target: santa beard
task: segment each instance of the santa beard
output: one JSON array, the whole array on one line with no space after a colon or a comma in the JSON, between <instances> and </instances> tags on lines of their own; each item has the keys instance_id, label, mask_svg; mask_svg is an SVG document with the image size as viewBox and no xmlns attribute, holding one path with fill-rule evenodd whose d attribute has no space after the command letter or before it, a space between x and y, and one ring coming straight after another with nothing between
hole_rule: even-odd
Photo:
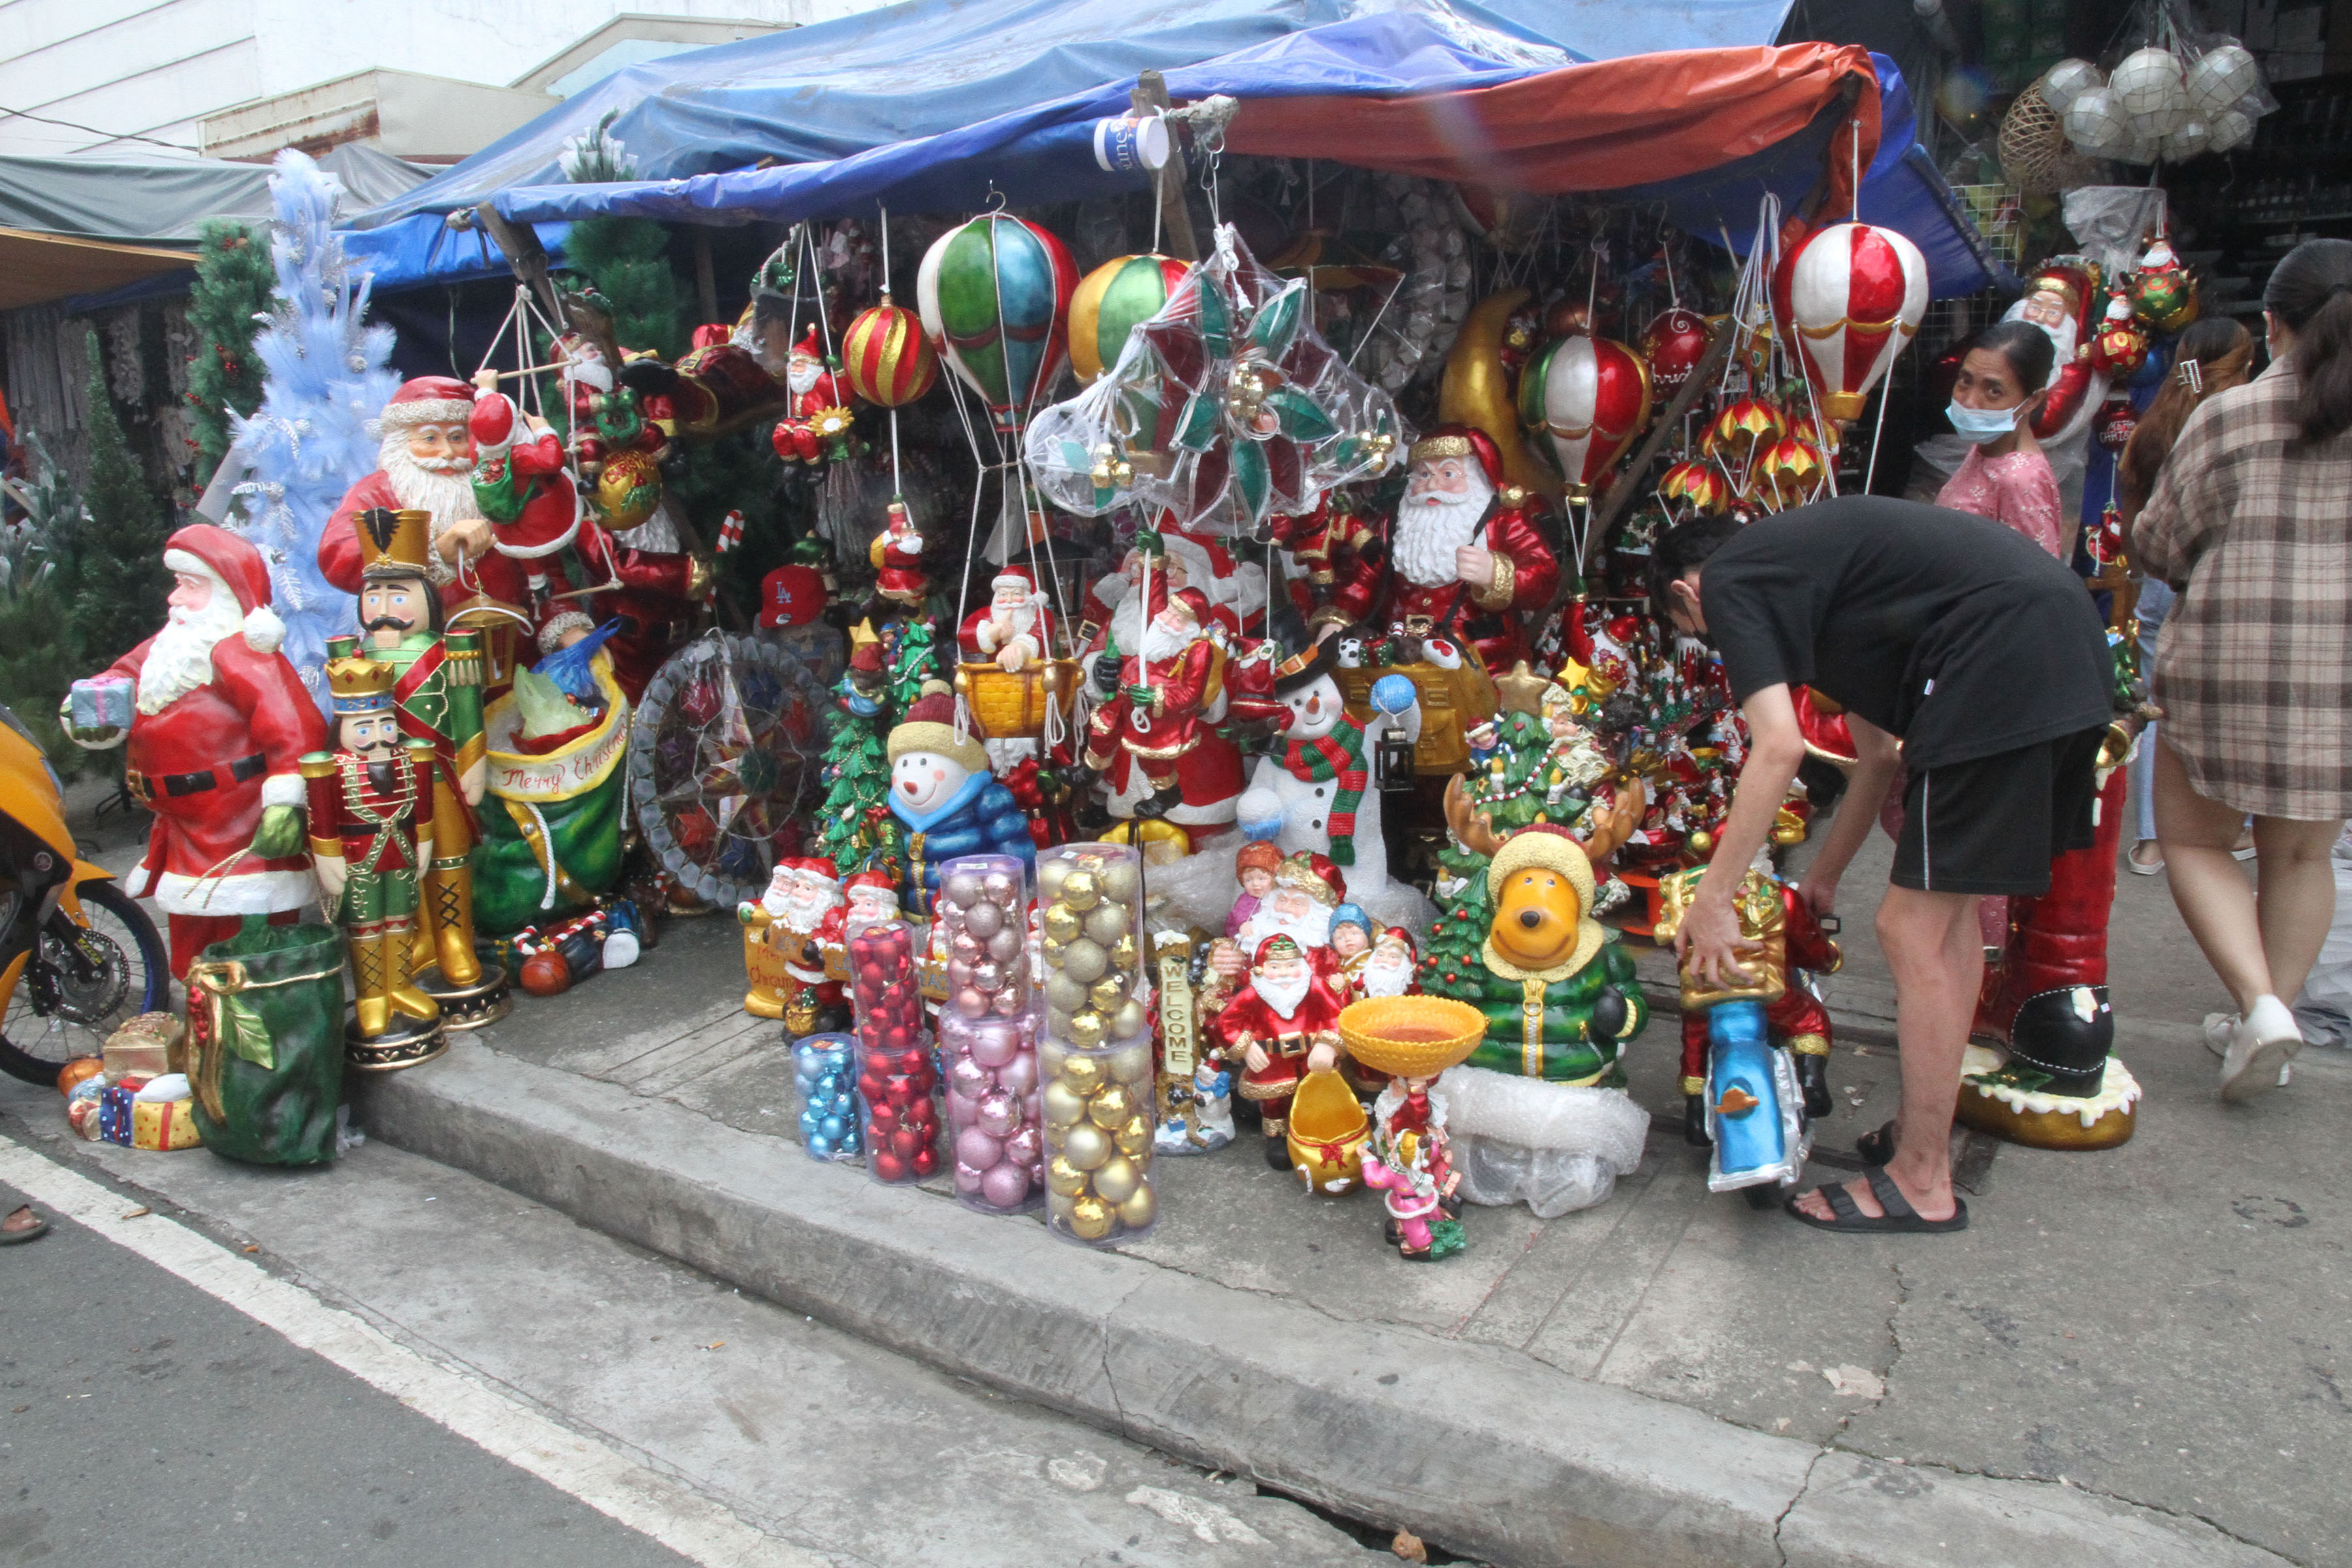
<instances>
[{"instance_id":1,"label":"santa beard","mask_svg":"<svg viewBox=\"0 0 2352 1568\"><path fill-rule=\"evenodd\" d=\"M1294 919L1285 919L1269 901L1261 904L1242 932L1247 951L1254 953L1258 944L1276 934L1289 935L1305 949L1318 949L1329 946L1331 910L1319 904L1311 904L1306 913Z\"/></svg>"},{"instance_id":2,"label":"santa beard","mask_svg":"<svg viewBox=\"0 0 2352 1568\"><path fill-rule=\"evenodd\" d=\"M1008 608L1001 605L992 606L991 617L986 624L991 629L995 649L1000 650L1020 637L1026 637L1034 641L1037 618L1035 609L1024 601L1015 606Z\"/></svg>"},{"instance_id":3,"label":"santa beard","mask_svg":"<svg viewBox=\"0 0 2352 1568\"><path fill-rule=\"evenodd\" d=\"M1393 996L1405 994L1412 981L1415 968L1409 960L1383 961L1376 959L1366 965L1361 976L1365 995L1370 996Z\"/></svg>"},{"instance_id":4,"label":"santa beard","mask_svg":"<svg viewBox=\"0 0 2352 1568\"><path fill-rule=\"evenodd\" d=\"M173 606L164 627L156 634L142 662L138 680L137 712L154 716L179 698L209 682L213 677L212 654L216 644L241 629L241 616L225 589L216 586L205 610L193 614Z\"/></svg>"},{"instance_id":5,"label":"santa beard","mask_svg":"<svg viewBox=\"0 0 2352 1568\"><path fill-rule=\"evenodd\" d=\"M840 897L834 889L827 889L811 891L794 890L786 896L781 918L787 930L801 936L814 933L826 913L840 903Z\"/></svg>"},{"instance_id":6,"label":"santa beard","mask_svg":"<svg viewBox=\"0 0 2352 1568\"><path fill-rule=\"evenodd\" d=\"M1142 657L1147 663L1156 663L1177 658L1201 636L1197 628L1181 632L1171 631L1155 620L1150 626L1143 636Z\"/></svg>"},{"instance_id":7,"label":"santa beard","mask_svg":"<svg viewBox=\"0 0 2352 1568\"><path fill-rule=\"evenodd\" d=\"M786 374L786 382L790 390L796 397L811 392L816 385L823 368L820 362L795 357L790 363Z\"/></svg>"},{"instance_id":8,"label":"santa beard","mask_svg":"<svg viewBox=\"0 0 2352 1568\"><path fill-rule=\"evenodd\" d=\"M1293 1018L1311 986L1313 978L1311 972L1302 974L1292 983L1276 983L1262 973L1255 977L1253 986L1258 997L1277 1016L1286 1021Z\"/></svg>"},{"instance_id":9,"label":"santa beard","mask_svg":"<svg viewBox=\"0 0 2352 1568\"><path fill-rule=\"evenodd\" d=\"M379 465L403 509L425 510L430 516L435 542L454 523L480 518L471 482L471 459L439 459L448 467L436 468L411 455L405 431L387 431L379 448ZM451 581L451 573L436 551L428 562L436 583Z\"/></svg>"},{"instance_id":10,"label":"santa beard","mask_svg":"<svg viewBox=\"0 0 2352 1568\"><path fill-rule=\"evenodd\" d=\"M1393 558L1397 569L1410 582L1423 588L1440 587L1459 580L1454 552L1461 547L1474 543L1494 494L1491 488L1474 480L1469 494L1460 500L1433 503L1409 496L1399 510L1393 542Z\"/></svg>"}]
</instances>

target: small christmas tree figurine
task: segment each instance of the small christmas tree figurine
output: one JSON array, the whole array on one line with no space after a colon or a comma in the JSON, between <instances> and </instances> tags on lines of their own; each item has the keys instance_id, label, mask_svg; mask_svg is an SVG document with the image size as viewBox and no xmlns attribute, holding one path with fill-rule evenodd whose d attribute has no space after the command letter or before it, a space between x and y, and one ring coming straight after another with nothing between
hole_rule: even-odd
<instances>
[{"instance_id":1,"label":"small christmas tree figurine","mask_svg":"<svg viewBox=\"0 0 2352 1568\"><path fill-rule=\"evenodd\" d=\"M924 620L910 620L898 624L898 643L890 666L891 700L897 710L903 714L921 694L924 684L938 678L934 633L930 622Z\"/></svg>"},{"instance_id":2,"label":"small christmas tree figurine","mask_svg":"<svg viewBox=\"0 0 2352 1568\"><path fill-rule=\"evenodd\" d=\"M895 853L895 837L889 826L895 821L883 807L887 798L890 771L885 741L873 716L862 716L845 707L839 716L825 754L824 776L829 790L819 809L821 851L846 874L864 868L877 854Z\"/></svg>"},{"instance_id":3,"label":"small christmas tree figurine","mask_svg":"<svg viewBox=\"0 0 2352 1568\"><path fill-rule=\"evenodd\" d=\"M266 369L253 349L258 327L256 317L270 310L274 274L269 248L247 224L217 218L200 226L195 283L191 291L188 314L199 342L189 361L187 398L197 449L194 480L200 489L208 483L232 442L229 414L247 418L260 406Z\"/></svg>"},{"instance_id":4,"label":"small christmas tree figurine","mask_svg":"<svg viewBox=\"0 0 2352 1568\"><path fill-rule=\"evenodd\" d=\"M1463 873L1466 879L1458 894L1432 927L1425 941L1420 968L1420 983L1424 993L1463 1000L1475 1000L1486 979L1482 952L1490 923L1486 874L1486 857L1472 855L1475 865Z\"/></svg>"}]
</instances>

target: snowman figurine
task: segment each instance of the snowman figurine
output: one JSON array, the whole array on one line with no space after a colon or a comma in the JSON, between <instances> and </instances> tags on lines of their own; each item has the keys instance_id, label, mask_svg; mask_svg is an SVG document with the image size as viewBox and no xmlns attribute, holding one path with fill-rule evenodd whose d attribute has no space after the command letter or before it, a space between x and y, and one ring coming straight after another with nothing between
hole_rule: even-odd
<instances>
[{"instance_id":1,"label":"snowman figurine","mask_svg":"<svg viewBox=\"0 0 2352 1568\"><path fill-rule=\"evenodd\" d=\"M964 856L989 853L1012 855L1034 867L1035 851L1025 814L1010 790L993 777L983 744L956 723L953 701L943 684L934 682L906 711L904 720L890 731L886 747L891 768L889 809L900 825L907 844L903 906L915 919L929 919L943 862Z\"/></svg>"},{"instance_id":2,"label":"snowman figurine","mask_svg":"<svg viewBox=\"0 0 2352 1568\"><path fill-rule=\"evenodd\" d=\"M1276 693L1290 710L1283 752L1259 761L1249 788L1238 803L1237 822L1252 838L1271 837L1286 855L1306 850L1327 856L1345 871L1349 896L1360 902L1385 892L1391 880L1381 818L1381 794L1372 776L1372 763L1382 731L1394 724L1409 741L1418 742L1423 719L1414 687L1405 676L1385 676L1372 686L1373 718L1361 721L1349 715L1333 671L1335 656L1327 642L1286 660L1276 669Z\"/></svg>"}]
</instances>

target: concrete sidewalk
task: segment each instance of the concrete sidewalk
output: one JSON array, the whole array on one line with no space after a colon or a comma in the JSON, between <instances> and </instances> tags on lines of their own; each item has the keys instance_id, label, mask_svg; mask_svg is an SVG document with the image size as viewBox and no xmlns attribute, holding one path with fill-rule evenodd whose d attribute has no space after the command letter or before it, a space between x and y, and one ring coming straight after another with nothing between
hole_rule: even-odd
<instances>
[{"instance_id":1,"label":"concrete sidewalk","mask_svg":"<svg viewBox=\"0 0 2352 1568\"><path fill-rule=\"evenodd\" d=\"M1143 1245L1105 1255L1055 1242L1034 1219L982 1217L934 1191L885 1188L799 1153L790 1067L781 1033L743 1017L738 929L724 917L676 924L644 964L518 1011L431 1067L363 1084L357 1114L373 1135L487 1178L890 1348L1364 1521L1409 1528L1455 1552L1503 1564L2019 1563L2061 1552L2081 1563L2352 1563L2352 1505L2343 1501L2346 1183L2337 1152L2352 1065L2306 1051L2289 1091L2224 1108L2193 1023L2220 995L2156 879L2124 878L2116 915L2116 994L2126 1058L2148 1092L2134 1142L2104 1155L1973 1150L1972 1230L1957 1237L1831 1237L1705 1190L1703 1153L1680 1142L1672 1018L1632 1047L1633 1091L1656 1117L1643 1166L1598 1209L1543 1223L1521 1209L1470 1211L1468 1252L1436 1267L1406 1267L1381 1246L1370 1200L1312 1200L1246 1147L1160 1165L1162 1223ZM1851 874L1832 1117L1820 1138L1832 1151L1892 1115L1897 1081L1884 971L1867 934L1883 862Z\"/></svg>"}]
</instances>

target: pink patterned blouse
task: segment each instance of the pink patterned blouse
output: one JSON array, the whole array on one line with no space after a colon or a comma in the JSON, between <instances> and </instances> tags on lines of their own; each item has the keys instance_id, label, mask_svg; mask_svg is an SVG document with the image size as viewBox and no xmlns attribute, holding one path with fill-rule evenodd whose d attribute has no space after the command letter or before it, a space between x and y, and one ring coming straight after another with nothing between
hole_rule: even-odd
<instances>
[{"instance_id":1,"label":"pink patterned blouse","mask_svg":"<svg viewBox=\"0 0 2352 1568\"><path fill-rule=\"evenodd\" d=\"M2054 557L2065 558L2060 492L2049 465L2039 450L2021 450L1987 459L1981 447L1971 446L1959 467L1938 492L1936 505L1978 515L2003 524L2038 543Z\"/></svg>"}]
</instances>

